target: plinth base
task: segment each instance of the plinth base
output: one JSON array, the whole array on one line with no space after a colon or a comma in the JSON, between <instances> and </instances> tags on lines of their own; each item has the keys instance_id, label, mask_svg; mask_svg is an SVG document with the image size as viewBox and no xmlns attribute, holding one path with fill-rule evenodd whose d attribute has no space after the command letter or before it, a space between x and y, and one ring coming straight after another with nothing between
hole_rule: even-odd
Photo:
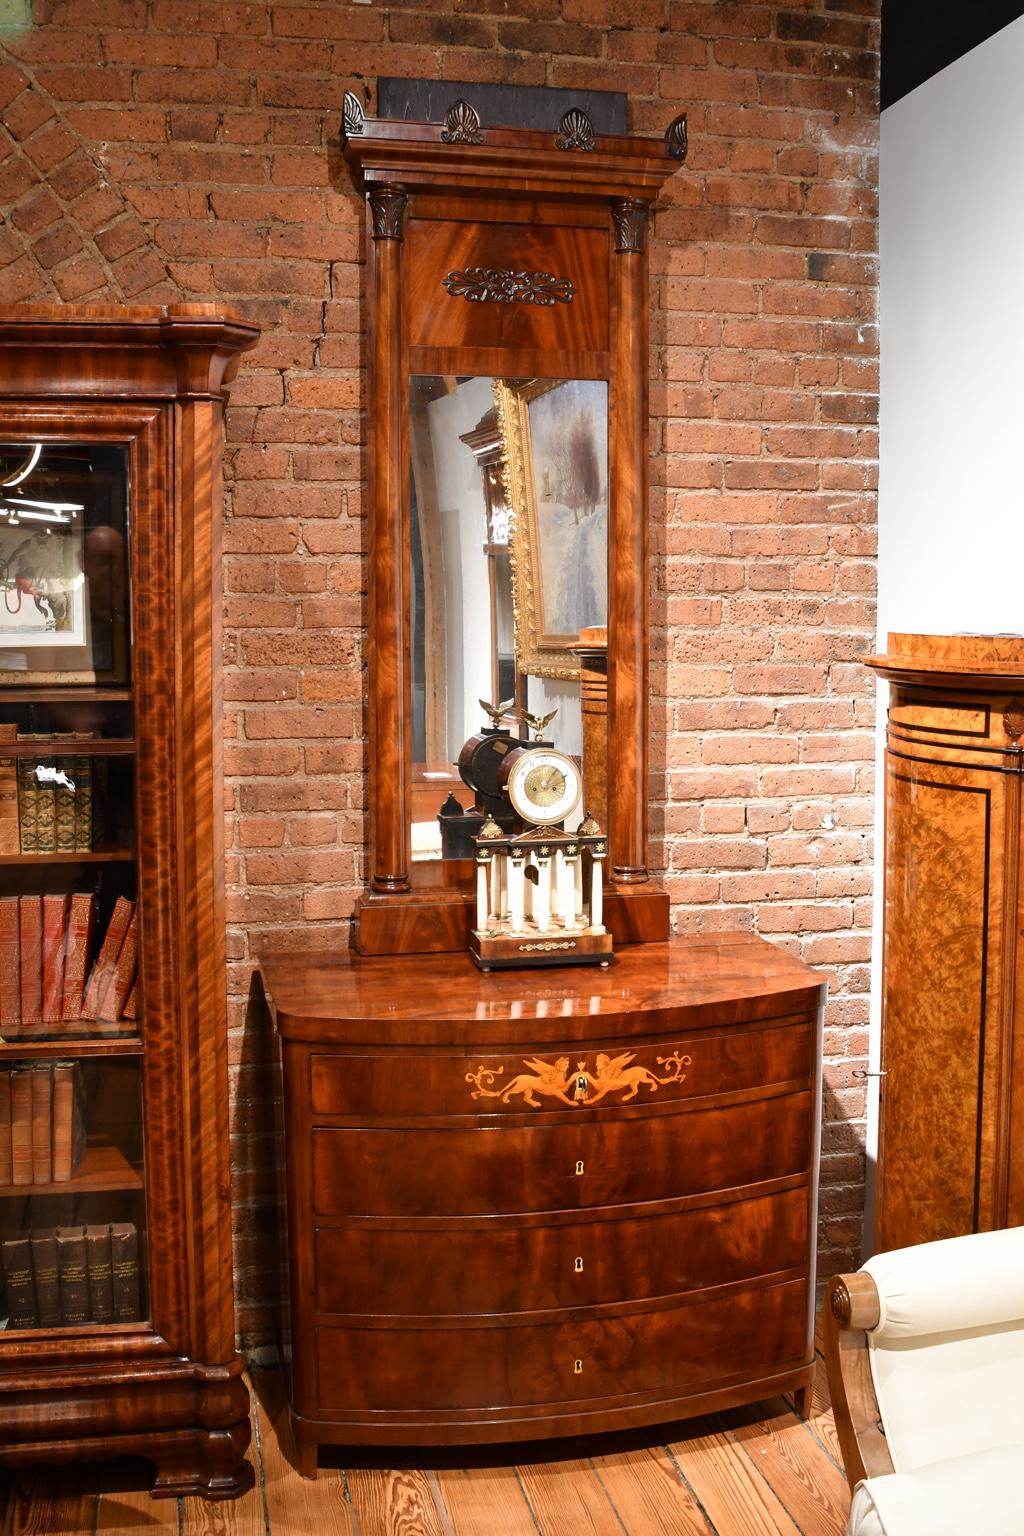
<instances>
[{"instance_id":1,"label":"plinth base","mask_svg":"<svg viewBox=\"0 0 1024 1536\"><path fill-rule=\"evenodd\" d=\"M611 933L577 930L552 929L547 934L482 931L474 929L470 933L469 950L476 964L483 970L529 967L581 965L608 965L613 952L613 941Z\"/></svg>"}]
</instances>

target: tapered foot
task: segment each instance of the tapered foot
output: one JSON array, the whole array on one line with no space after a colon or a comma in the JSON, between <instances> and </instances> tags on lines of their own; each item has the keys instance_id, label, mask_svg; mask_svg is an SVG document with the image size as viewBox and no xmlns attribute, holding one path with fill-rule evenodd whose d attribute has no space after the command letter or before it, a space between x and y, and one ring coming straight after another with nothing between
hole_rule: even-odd
<instances>
[{"instance_id":1,"label":"tapered foot","mask_svg":"<svg viewBox=\"0 0 1024 1536\"><path fill-rule=\"evenodd\" d=\"M802 1420L807 1421L811 1417L812 1395L812 1386L809 1384L797 1389L794 1395L795 1407L797 1414Z\"/></svg>"}]
</instances>

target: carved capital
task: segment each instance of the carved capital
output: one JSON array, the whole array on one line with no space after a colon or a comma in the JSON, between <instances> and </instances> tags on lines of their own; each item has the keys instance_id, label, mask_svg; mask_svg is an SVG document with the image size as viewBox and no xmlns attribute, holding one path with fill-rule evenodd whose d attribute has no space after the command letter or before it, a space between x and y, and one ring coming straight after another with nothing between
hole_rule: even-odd
<instances>
[{"instance_id":1,"label":"carved capital","mask_svg":"<svg viewBox=\"0 0 1024 1536\"><path fill-rule=\"evenodd\" d=\"M581 109L573 108L566 112L561 119L559 124L560 136L556 138L556 148L563 150L578 150L591 153L595 147L595 136L590 119Z\"/></svg>"},{"instance_id":2,"label":"carved capital","mask_svg":"<svg viewBox=\"0 0 1024 1536\"><path fill-rule=\"evenodd\" d=\"M344 140L364 134L364 115L361 103L356 95L350 91L346 91L343 100L343 136Z\"/></svg>"},{"instance_id":3,"label":"carved capital","mask_svg":"<svg viewBox=\"0 0 1024 1536\"><path fill-rule=\"evenodd\" d=\"M469 103L460 98L446 111L443 129L440 136L442 141L447 144L481 144L483 140L479 115Z\"/></svg>"},{"instance_id":4,"label":"carved capital","mask_svg":"<svg viewBox=\"0 0 1024 1536\"><path fill-rule=\"evenodd\" d=\"M631 199L615 199L611 205L611 212L616 234L616 249L619 253L644 251L646 225L649 206L647 201Z\"/></svg>"},{"instance_id":5,"label":"carved capital","mask_svg":"<svg viewBox=\"0 0 1024 1536\"><path fill-rule=\"evenodd\" d=\"M688 137L687 118L685 113L678 116L670 125L666 132L665 136L670 156L681 161L686 159L688 144Z\"/></svg>"},{"instance_id":6,"label":"carved capital","mask_svg":"<svg viewBox=\"0 0 1024 1536\"><path fill-rule=\"evenodd\" d=\"M403 217L408 197L403 187L393 185L374 185L368 190L367 197L371 215L373 239L403 240Z\"/></svg>"}]
</instances>

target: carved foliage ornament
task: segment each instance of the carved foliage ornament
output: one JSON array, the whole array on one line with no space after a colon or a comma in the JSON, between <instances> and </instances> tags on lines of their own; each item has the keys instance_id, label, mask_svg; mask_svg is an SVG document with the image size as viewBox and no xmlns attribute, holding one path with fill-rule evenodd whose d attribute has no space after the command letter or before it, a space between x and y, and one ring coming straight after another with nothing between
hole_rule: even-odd
<instances>
[{"instance_id":1,"label":"carved foliage ornament","mask_svg":"<svg viewBox=\"0 0 1024 1536\"><path fill-rule=\"evenodd\" d=\"M645 201L630 199L619 199L612 202L611 211L616 233L616 251L621 252L639 252L643 250L649 204Z\"/></svg>"},{"instance_id":2,"label":"carved foliage ornament","mask_svg":"<svg viewBox=\"0 0 1024 1536\"><path fill-rule=\"evenodd\" d=\"M472 106L463 99L458 99L446 112L441 137L442 142L449 144L481 144L483 140L479 115Z\"/></svg>"},{"instance_id":3,"label":"carved foliage ornament","mask_svg":"<svg viewBox=\"0 0 1024 1536\"><path fill-rule=\"evenodd\" d=\"M598 1054L594 1073L590 1071L585 1060L578 1061L574 1070L570 1070L569 1058L564 1056L551 1063L538 1058L523 1058L524 1065L530 1070L515 1075L505 1085L490 1087L504 1072L504 1065L492 1070L482 1065L474 1072L465 1074L465 1082L475 1085L471 1099L498 1098L506 1105L515 1097L522 1098L524 1107L542 1108L541 1099L554 1099L570 1107L595 1105L610 1093L623 1093L619 1103L627 1103L636 1098L642 1087L654 1094L663 1085L685 1082L686 1074L684 1068L692 1064L692 1057L676 1051L667 1056L657 1056L657 1064L665 1069L664 1075L658 1076L646 1067L634 1063L635 1052L627 1052L612 1058L603 1053Z\"/></svg>"},{"instance_id":4,"label":"carved foliage ornament","mask_svg":"<svg viewBox=\"0 0 1024 1536\"><path fill-rule=\"evenodd\" d=\"M407 195L403 188L389 185L375 185L368 191L368 201L371 215L373 239L403 239L403 224Z\"/></svg>"},{"instance_id":5,"label":"carved foliage ornament","mask_svg":"<svg viewBox=\"0 0 1024 1536\"><path fill-rule=\"evenodd\" d=\"M1003 716L1003 725L1007 736L1014 745L1018 746L1021 738L1024 734L1024 699L1018 698L1012 698Z\"/></svg>"},{"instance_id":6,"label":"carved foliage ornament","mask_svg":"<svg viewBox=\"0 0 1024 1536\"><path fill-rule=\"evenodd\" d=\"M364 134L364 115L361 103L355 94L346 90L343 101L343 131L346 139Z\"/></svg>"},{"instance_id":7,"label":"carved foliage ornament","mask_svg":"<svg viewBox=\"0 0 1024 1536\"><path fill-rule=\"evenodd\" d=\"M556 147L562 150L579 150L587 152L593 151L595 147L595 136L589 117L581 109L575 108L564 113L559 125L560 135L556 140Z\"/></svg>"},{"instance_id":8,"label":"carved foliage ornament","mask_svg":"<svg viewBox=\"0 0 1024 1536\"><path fill-rule=\"evenodd\" d=\"M442 281L449 295L462 297L471 302L510 303L517 302L549 307L556 303L570 303L575 295L571 281L545 272L533 272L473 267L460 271L450 271Z\"/></svg>"}]
</instances>

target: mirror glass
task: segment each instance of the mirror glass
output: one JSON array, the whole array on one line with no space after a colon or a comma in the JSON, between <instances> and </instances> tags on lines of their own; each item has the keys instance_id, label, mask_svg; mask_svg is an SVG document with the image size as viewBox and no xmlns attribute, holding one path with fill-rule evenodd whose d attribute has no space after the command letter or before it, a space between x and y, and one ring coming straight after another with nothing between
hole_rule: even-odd
<instances>
[{"instance_id":1,"label":"mirror glass","mask_svg":"<svg viewBox=\"0 0 1024 1536\"><path fill-rule=\"evenodd\" d=\"M594 721L585 734L581 698L581 645L584 689L594 656L606 652L608 539L608 402L606 381L420 376L411 377L409 424L413 784L412 788L413 858L466 857L467 843L443 839L438 814L452 794L462 812L472 812L474 797L457 770L458 756L468 738L491 724L480 703L508 703L501 723L515 738L530 739L526 715L542 718L557 710L541 736L581 762L587 796L587 756L594 753Z\"/></svg>"}]
</instances>

